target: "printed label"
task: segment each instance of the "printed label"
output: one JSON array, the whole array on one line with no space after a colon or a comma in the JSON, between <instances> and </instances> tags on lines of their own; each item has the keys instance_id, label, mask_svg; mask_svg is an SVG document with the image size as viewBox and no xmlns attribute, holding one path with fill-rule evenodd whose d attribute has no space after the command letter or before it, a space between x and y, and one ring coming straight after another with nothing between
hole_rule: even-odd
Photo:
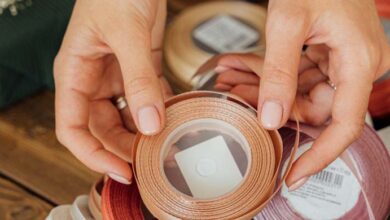
<instances>
[{"instance_id":1,"label":"printed label","mask_svg":"<svg viewBox=\"0 0 390 220\"><path fill-rule=\"evenodd\" d=\"M287 199L289 205L304 218L313 219L337 219L341 217L350 210L357 204L361 189L358 181L344 161L338 158L336 160L323 170L317 174L310 177L308 181L301 187L295 191L289 192L287 186L283 184L281 195ZM310 148L313 143L312 141L300 147L297 152L297 156L301 155ZM286 169L287 161L284 165L284 169Z\"/></svg>"},{"instance_id":2,"label":"printed label","mask_svg":"<svg viewBox=\"0 0 390 220\"><path fill-rule=\"evenodd\" d=\"M259 33L255 30L249 26L236 19L231 16L226 15L222 15L213 18L196 28L193 33L194 38L206 46L212 49L216 52L220 53L233 52L238 52L244 50L253 45L259 40Z\"/></svg>"}]
</instances>

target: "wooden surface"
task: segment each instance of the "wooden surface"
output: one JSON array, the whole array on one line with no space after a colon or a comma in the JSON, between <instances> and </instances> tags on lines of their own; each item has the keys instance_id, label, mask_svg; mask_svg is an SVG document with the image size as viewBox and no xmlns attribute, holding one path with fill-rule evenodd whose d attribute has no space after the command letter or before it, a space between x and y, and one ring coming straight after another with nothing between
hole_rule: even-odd
<instances>
[{"instance_id":1,"label":"wooden surface","mask_svg":"<svg viewBox=\"0 0 390 220\"><path fill-rule=\"evenodd\" d=\"M54 130L53 93L45 92L16 105L9 109L0 112L0 173L20 184L55 205L72 203L76 196L83 194L87 194L92 184L98 179L99 175L89 170L70 154L71 153L56 140ZM2 205L0 202L0 218L4 214ZM4 192L1 186L0 188L0 198Z\"/></svg>"},{"instance_id":2,"label":"wooden surface","mask_svg":"<svg viewBox=\"0 0 390 220\"><path fill-rule=\"evenodd\" d=\"M51 205L44 201L38 198L33 196L29 193L20 187L13 183L1 177L0 178L0 220L29 220L44 219L47 215L52 207Z\"/></svg>"}]
</instances>

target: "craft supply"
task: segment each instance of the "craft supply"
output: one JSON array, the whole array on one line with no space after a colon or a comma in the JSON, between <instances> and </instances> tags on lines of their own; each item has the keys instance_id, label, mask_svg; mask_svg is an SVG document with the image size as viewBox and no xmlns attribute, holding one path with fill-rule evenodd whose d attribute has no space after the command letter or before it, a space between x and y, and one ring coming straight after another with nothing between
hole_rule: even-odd
<instances>
[{"instance_id":1,"label":"craft supply","mask_svg":"<svg viewBox=\"0 0 390 220\"><path fill-rule=\"evenodd\" d=\"M265 28L266 9L260 6L246 2L236 1L229 1L227 2L213 2L200 4L185 10L180 14L168 25L165 39L164 50L165 66L164 68L167 79L176 87L183 91L191 90L193 86L190 81L198 68L205 62L214 55L229 52L255 52L263 49L265 42L264 32Z\"/></svg>"},{"instance_id":2,"label":"craft supply","mask_svg":"<svg viewBox=\"0 0 390 220\"><path fill-rule=\"evenodd\" d=\"M57 207L56 207L51 210L49 214L46 218L46 220L73 220L71 214L70 215L72 206L70 205L62 205Z\"/></svg>"},{"instance_id":3,"label":"craft supply","mask_svg":"<svg viewBox=\"0 0 390 220\"><path fill-rule=\"evenodd\" d=\"M89 210L94 219L95 220L102 220L101 201L101 196L104 184L103 178L95 183L91 189L89 196L88 204Z\"/></svg>"},{"instance_id":4,"label":"craft supply","mask_svg":"<svg viewBox=\"0 0 390 220\"><path fill-rule=\"evenodd\" d=\"M390 191L388 187L390 183L390 173L388 169L390 165L389 156L381 141L372 128L366 125L361 136L334 162L318 174L314 175L302 188L291 193L287 192L285 185L275 197L254 219L258 220L273 219L302 219L312 217L313 213L326 219L333 217L340 219L370 219L371 212L371 219L385 219L390 213ZM103 202L107 213L112 214L105 219L142 219L132 217L136 215L141 216L145 219L155 219L149 214L145 218L145 208L141 209L141 201L136 185L128 186L117 183L109 179L104 189ZM293 146L295 137L296 131L290 128L284 128L280 130L284 146L282 165L285 164ZM300 149L310 146L322 129L302 126L300 142ZM301 206L308 203L313 205L309 206ZM323 206L316 207L319 203Z\"/></svg>"},{"instance_id":5,"label":"craft supply","mask_svg":"<svg viewBox=\"0 0 390 220\"><path fill-rule=\"evenodd\" d=\"M143 201L148 210L158 219L248 219L256 215L272 197L275 192L280 188L285 176L279 181L275 181L279 172L282 147L280 137L276 131L267 131L258 123L255 110L238 98L219 93L198 91L183 94L170 99L166 104L166 126L160 134L151 137L138 134L136 138L133 154L133 166L134 175L137 185L120 187L110 179L103 189L103 215L108 219L133 219L141 213L133 210L130 206L140 207L141 201L128 203L130 195L136 200L138 193L134 187L138 187ZM289 165L285 173L289 171Z\"/></svg>"},{"instance_id":6,"label":"craft supply","mask_svg":"<svg viewBox=\"0 0 390 220\"><path fill-rule=\"evenodd\" d=\"M386 219L390 213L390 157L384 145L373 129L366 125L360 138L350 145L348 149L337 159L326 168L319 173L309 178L305 185L293 192L289 192L285 185L281 190L256 218L257 220L276 219L346 219ZM314 129L307 126L301 125L301 132L300 147L297 154L303 153L306 149L312 145L314 139L318 136L322 129ZM283 159L285 164L294 137L290 128L282 128L281 133L285 149Z\"/></svg>"}]
</instances>

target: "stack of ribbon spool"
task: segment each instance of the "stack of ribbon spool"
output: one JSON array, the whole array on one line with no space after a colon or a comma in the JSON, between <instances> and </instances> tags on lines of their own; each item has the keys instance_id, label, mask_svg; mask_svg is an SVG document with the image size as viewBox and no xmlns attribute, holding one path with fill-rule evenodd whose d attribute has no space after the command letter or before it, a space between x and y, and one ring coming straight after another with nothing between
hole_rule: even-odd
<instances>
[{"instance_id":1,"label":"stack of ribbon spool","mask_svg":"<svg viewBox=\"0 0 390 220\"><path fill-rule=\"evenodd\" d=\"M304 186L294 192L289 192L284 185L274 197L253 219L259 220L308 219L386 219L390 212L390 174L388 170L390 166L390 158L384 146L372 128L366 126L361 137L351 145L347 151L334 162L318 174L310 178ZM85 196L79 197L72 206L61 206L53 210L47 220L68 220L89 219L128 220L157 219L148 210L141 197L137 184L124 185L108 179L104 183L104 189L102 193L103 181L93 187L89 199ZM295 128L291 126L280 129L280 133L283 141L282 169L278 171L279 181L294 144L296 133ZM301 129L298 156L307 149L321 130L320 128L313 128L304 125ZM173 219L167 217L159 219Z\"/></svg>"},{"instance_id":2,"label":"stack of ribbon spool","mask_svg":"<svg viewBox=\"0 0 390 220\"><path fill-rule=\"evenodd\" d=\"M105 181L103 191L99 185L93 187L89 199L89 212L82 212L83 208L74 209L73 213L86 213L87 219L127 220L150 219L310 219L384 219L390 214L390 171L390 158L383 144L372 128L366 126L361 137L356 141L334 162L318 174L312 176L304 186L291 193L282 183L289 170L297 146L299 155L309 148L322 129L301 125L289 124L277 132L267 132L258 125L254 109L239 98L217 93L199 91L179 95L167 102L167 125L160 135L149 137L138 134L133 151L133 163L134 179L132 185L124 185L109 179ZM215 164L209 163L208 159L214 159ZM230 156L232 164L226 164ZM202 182L209 177L211 182ZM222 156L224 163L217 160Z\"/></svg>"},{"instance_id":3,"label":"stack of ribbon spool","mask_svg":"<svg viewBox=\"0 0 390 220\"><path fill-rule=\"evenodd\" d=\"M264 32L265 28L266 8L251 3L240 1L218 1L199 4L183 11L168 25L165 38L164 51L164 69L165 75L177 92L192 90L193 87L192 78L199 67L214 55L229 52L236 52L261 51L264 47L265 41Z\"/></svg>"}]
</instances>

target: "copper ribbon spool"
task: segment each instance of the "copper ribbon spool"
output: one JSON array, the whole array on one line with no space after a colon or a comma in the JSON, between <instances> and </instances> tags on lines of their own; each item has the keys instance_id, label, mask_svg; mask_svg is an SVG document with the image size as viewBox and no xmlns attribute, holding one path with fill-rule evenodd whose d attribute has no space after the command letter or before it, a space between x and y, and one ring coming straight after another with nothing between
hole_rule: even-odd
<instances>
[{"instance_id":1,"label":"copper ribbon spool","mask_svg":"<svg viewBox=\"0 0 390 220\"><path fill-rule=\"evenodd\" d=\"M221 2L213 2L200 4L185 10L174 19L167 29L164 46L165 68L166 78L183 91L187 91L192 89L191 80L198 68L215 54L208 52L196 45L192 35L193 31L201 24L219 15L228 15L241 21L259 32L259 39L254 48L247 48L251 51L255 51L264 47L265 43L265 31L266 9L260 6L253 4L239 1Z\"/></svg>"},{"instance_id":2,"label":"copper ribbon spool","mask_svg":"<svg viewBox=\"0 0 390 220\"><path fill-rule=\"evenodd\" d=\"M138 134L133 148L133 165L134 177L137 183L130 186L124 186L109 180L103 191L103 216L107 219L144 219L139 215L140 201L137 190L138 186L142 200L149 211L158 219L249 219L256 215L266 205L281 186L289 170L291 162L282 178L277 182L283 151L281 139L277 131L268 131L261 127L256 117L256 113L254 109L237 98L224 94L212 92L190 92L175 97L167 101L166 106L167 119L165 129L158 135L149 137ZM166 178L162 167L161 158L164 142L172 131L179 126L187 122L203 118L220 120L231 124L241 132L248 142L250 147L250 162L245 176L237 188L226 194L216 198L208 199L196 199L184 194L173 188ZM298 143L299 134L297 131L295 147ZM294 149L291 154L295 153Z\"/></svg>"}]
</instances>

